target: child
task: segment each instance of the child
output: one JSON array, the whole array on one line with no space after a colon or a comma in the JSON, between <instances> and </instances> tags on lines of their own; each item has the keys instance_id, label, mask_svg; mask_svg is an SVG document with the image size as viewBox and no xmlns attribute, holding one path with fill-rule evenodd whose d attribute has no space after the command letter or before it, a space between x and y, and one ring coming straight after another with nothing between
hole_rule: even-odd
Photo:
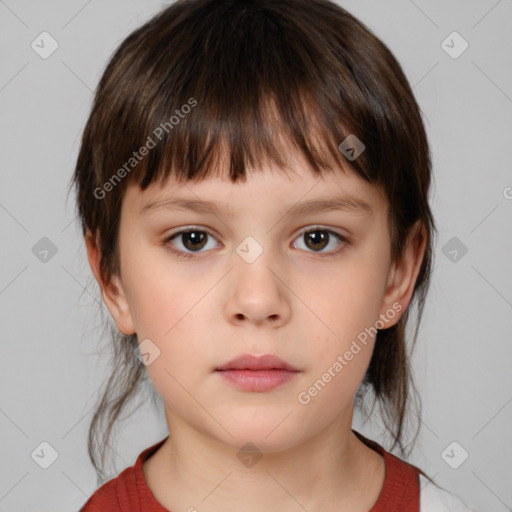
<instances>
[{"instance_id":1,"label":"child","mask_svg":"<svg viewBox=\"0 0 512 512\"><path fill-rule=\"evenodd\" d=\"M330 0L178 0L132 33L116 51L102 76L84 133L73 181L90 265L119 332L114 337L115 365L89 429L89 452L101 485L81 511L341 511L469 511L460 499L435 485L422 471L351 428L354 409L372 394L382 407L384 423L402 454L406 408L412 383L404 333L411 302L418 301L418 326L432 269L434 222L428 200L432 164L421 114L405 75L388 48L354 17ZM106 483L102 480L105 448L122 409L148 379L162 398L169 435L141 453L133 465Z\"/></svg>"}]
</instances>

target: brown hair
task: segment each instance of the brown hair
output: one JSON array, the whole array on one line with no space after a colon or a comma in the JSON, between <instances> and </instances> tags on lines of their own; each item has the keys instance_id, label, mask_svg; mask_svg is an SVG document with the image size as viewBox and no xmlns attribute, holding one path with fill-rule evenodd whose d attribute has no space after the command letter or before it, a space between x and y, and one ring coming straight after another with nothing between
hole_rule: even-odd
<instances>
[{"instance_id":1,"label":"brown hair","mask_svg":"<svg viewBox=\"0 0 512 512\"><path fill-rule=\"evenodd\" d=\"M120 273L118 247L120 210L126 184L134 180L142 189L171 175L180 180L200 180L220 168L221 154L225 156L231 181L246 180L246 168L273 161L281 168L287 164L277 140L287 140L303 154L315 175L329 169L349 168L364 179L384 190L389 201L392 259L397 262L416 222L424 226L427 244L411 303L417 305L417 319L412 348L416 341L431 273L433 237L436 230L428 199L431 176L430 151L421 113L402 68L387 47L368 28L340 6L328 0L180 0L173 3L128 36L112 56L100 80L83 136L73 179L83 234L97 234L101 252L100 267L105 281ZM410 371L405 332L410 306L395 326L378 332L372 359L355 400L360 407L369 390L381 407L382 421L402 454L409 390L415 389ZM112 328L113 368L91 422L88 440L89 455L101 483L106 450L114 425L125 407L147 379L147 372L132 351L138 346L136 335L124 336ZM365 149L355 161L346 157L338 146L352 133L365 144Z\"/></svg>"}]
</instances>

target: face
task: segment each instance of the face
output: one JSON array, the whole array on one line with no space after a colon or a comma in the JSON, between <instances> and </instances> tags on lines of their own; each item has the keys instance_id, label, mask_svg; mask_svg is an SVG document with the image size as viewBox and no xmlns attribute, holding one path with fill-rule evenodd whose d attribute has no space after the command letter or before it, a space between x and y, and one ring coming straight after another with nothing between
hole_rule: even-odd
<instances>
[{"instance_id":1,"label":"face","mask_svg":"<svg viewBox=\"0 0 512 512\"><path fill-rule=\"evenodd\" d=\"M136 332L142 352L147 354L147 372L165 404L168 422L178 422L235 448L252 441L260 450L269 452L288 448L309 440L333 423L351 424L354 396L370 362L376 329L387 328L396 323L407 303L406 283L398 281L391 261L387 201L381 190L369 184L350 171L336 170L318 178L299 159L288 175L268 166L250 174L246 182L235 184L219 176L199 182L180 183L170 180L142 191L134 184L129 185L123 200L119 236L120 258L119 295L107 304L119 327L126 335ZM275 370L218 371L229 361L244 355L274 355L297 371Z\"/></svg>"}]
</instances>

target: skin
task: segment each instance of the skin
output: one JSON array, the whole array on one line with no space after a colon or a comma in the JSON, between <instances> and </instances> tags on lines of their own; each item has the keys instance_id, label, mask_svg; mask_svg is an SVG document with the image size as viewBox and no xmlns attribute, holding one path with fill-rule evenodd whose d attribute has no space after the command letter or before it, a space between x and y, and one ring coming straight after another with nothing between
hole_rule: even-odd
<instances>
[{"instance_id":1,"label":"skin","mask_svg":"<svg viewBox=\"0 0 512 512\"><path fill-rule=\"evenodd\" d=\"M355 395L370 362L374 341L370 336L367 344L306 406L298 401L298 394L310 388L349 347L357 335L399 304L402 308L384 328L394 326L409 304L425 248L426 236L420 228L410 240L401 262L391 264L387 200L382 191L346 169L315 176L298 154L286 174L269 165L249 175L247 182L234 184L221 175L200 182L153 184L143 192L133 183L128 186L122 205L119 238L121 273L107 283L99 273L99 250L90 234L85 237L90 266L101 288L103 299L122 334L137 333L139 342L148 338L161 352L146 368L156 389L163 399L170 438L144 465L145 480L158 501L169 510L230 511L368 511L376 502L384 482L384 459L357 439L351 431ZM223 380L215 368L244 353L277 355L300 370L291 381L266 393L241 391ZM371 203L373 214L345 211L325 211L298 217L286 213L295 203L344 194L353 194ZM178 197L222 201L223 211L218 214L162 209L141 214L141 209L151 201ZM181 227L211 232L204 245L186 246L183 236L165 241ZM317 249L304 232L318 225L346 237L348 244L333 236ZM249 235L264 249L255 261L249 264L234 250ZM263 457L251 468L242 464L236 453L248 442L255 444ZM191 259L179 258L170 248L193 254Z\"/></svg>"}]
</instances>

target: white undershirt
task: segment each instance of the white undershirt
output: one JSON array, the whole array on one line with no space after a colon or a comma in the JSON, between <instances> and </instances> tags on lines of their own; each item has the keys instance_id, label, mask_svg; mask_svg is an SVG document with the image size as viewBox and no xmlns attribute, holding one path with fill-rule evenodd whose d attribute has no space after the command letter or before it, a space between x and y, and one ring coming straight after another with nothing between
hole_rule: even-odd
<instances>
[{"instance_id":1,"label":"white undershirt","mask_svg":"<svg viewBox=\"0 0 512 512\"><path fill-rule=\"evenodd\" d=\"M437 487L420 474L419 476L420 482L420 512L477 512L468 507L458 496Z\"/></svg>"}]
</instances>

